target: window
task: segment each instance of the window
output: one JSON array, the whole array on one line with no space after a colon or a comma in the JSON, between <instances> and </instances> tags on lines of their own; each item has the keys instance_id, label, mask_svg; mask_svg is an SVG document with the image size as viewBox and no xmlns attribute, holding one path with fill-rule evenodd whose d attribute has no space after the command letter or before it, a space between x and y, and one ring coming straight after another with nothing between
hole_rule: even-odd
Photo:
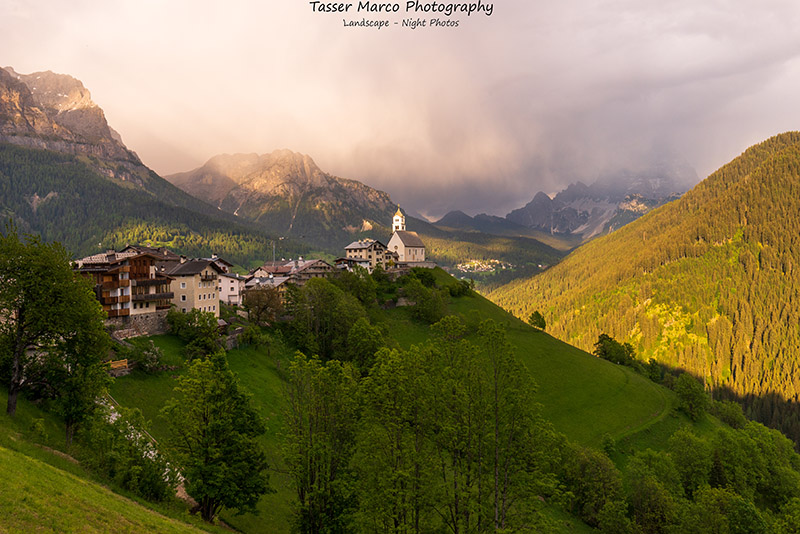
<instances>
[{"instance_id":1,"label":"window","mask_svg":"<svg viewBox=\"0 0 800 534\"><path fill-rule=\"evenodd\" d=\"M180 288L182 289L186 289L186 282L181 282L180 284Z\"/></svg>"},{"instance_id":2,"label":"window","mask_svg":"<svg viewBox=\"0 0 800 534\"><path fill-rule=\"evenodd\" d=\"M186 301L186 295L181 295L181 301L184 302Z\"/></svg>"},{"instance_id":3,"label":"window","mask_svg":"<svg viewBox=\"0 0 800 534\"><path fill-rule=\"evenodd\" d=\"M187 309L185 308L183 308L181 309L183 313L186 313L187 311Z\"/></svg>"}]
</instances>

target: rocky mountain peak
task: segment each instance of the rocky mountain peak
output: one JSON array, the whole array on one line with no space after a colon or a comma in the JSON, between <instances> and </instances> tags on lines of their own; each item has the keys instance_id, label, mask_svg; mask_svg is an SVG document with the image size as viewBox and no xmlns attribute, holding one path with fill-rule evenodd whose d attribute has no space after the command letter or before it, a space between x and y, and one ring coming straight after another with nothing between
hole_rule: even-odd
<instances>
[{"instance_id":1,"label":"rocky mountain peak","mask_svg":"<svg viewBox=\"0 0 800 534\"><path fill-rule=\"evenodd\" d=\"M90 93L80 81L70 76L49 71L21 74L10 67L0 68L0 140L24 146L47 149L74 154L85 154L119 162L125 162L141 167L141 162L135 154L127 149L118 134L109 127L102 109L92 101ZM129 171L122 174L133 176Z\"/></svg>"},{"instance_id":2,"label":"rocky mountain peak","mask_svg":"<svg viewBox=\"0 0 800 534\"><path fill-rule=\"evenodd\" d=\"M20 74L11 67L3 67L7 72L28 87L35 99L43 108L57 112L63 112L86 108L96 108L97 106L91 99L91 94L80 81L69 75L59 74L49 71L37 72L29 74Z\"/></svg>"}]
</instances>

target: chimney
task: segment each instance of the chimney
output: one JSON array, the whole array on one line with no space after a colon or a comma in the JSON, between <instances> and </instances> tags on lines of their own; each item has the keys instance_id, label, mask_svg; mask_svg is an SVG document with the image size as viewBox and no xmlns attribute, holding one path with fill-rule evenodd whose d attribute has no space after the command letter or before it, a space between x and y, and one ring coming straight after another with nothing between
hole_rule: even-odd
<instances>
[{"instance_id":1,"label":"chimney","mask_svg":"<svg viewBox=\"0 0 800 534\"><path fill-rule=\"evenodd\" d=\"M212 253L212 257L211 255L212 260L216 260L218 259L218 255L216 253Z\"/></svg>"},{"instance_id":2,"label":"chimney","mask_svg":"<svg viewBox=\"0 0 800 534\"><path fill-rule=\"evenodd\" d=\"M181 255L180 258L180 263L182 264L186 262L187 260L186 256L185 255Z\"/></svg>"}]
</instances>

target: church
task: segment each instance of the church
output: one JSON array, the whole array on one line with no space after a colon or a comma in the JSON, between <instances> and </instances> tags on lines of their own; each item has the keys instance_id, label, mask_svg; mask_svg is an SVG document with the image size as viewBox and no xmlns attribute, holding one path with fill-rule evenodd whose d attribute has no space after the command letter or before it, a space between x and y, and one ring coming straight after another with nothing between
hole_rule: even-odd
<instances>
[{"instance_id":1,"label":"church","mask_svg":"<svg viewBox=\"0 0 800 534\"><path fill-rule=\"evenodd\" d=\"M406 231L405 217L399 207L393 218L393 222L392 227L393 233L387 245L388 250L397 254L400 263L408 263L425 262L425 245L416 232Z\"/></svg>"}]
</instances>

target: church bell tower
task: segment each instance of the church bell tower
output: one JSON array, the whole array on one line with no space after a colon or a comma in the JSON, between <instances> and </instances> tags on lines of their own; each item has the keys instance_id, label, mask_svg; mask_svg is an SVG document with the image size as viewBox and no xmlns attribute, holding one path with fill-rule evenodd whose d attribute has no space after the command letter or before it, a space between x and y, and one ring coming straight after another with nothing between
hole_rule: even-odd
<instances>
[{"instance_id":1,"label":"church bell tower","mask_svg":"<svg viewBox=\"0 0 800 534\"><path fill-rule=\"evenodd\" d=\"M405 218L398 205L397 211L393 217L393 224L392 229L393 233L399 231L406 231Z\"/></svg>"}]
</instances>

